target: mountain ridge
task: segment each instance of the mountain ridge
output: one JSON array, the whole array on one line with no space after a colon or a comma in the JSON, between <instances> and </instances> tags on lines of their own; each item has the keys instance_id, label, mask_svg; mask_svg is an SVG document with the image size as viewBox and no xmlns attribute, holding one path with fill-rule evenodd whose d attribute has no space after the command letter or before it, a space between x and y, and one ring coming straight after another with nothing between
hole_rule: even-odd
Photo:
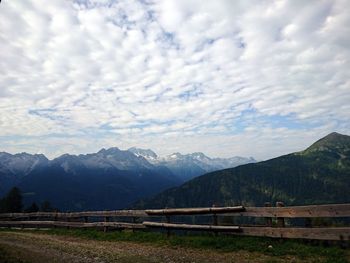
<instances>
[{"instance_id":1,"label":"mountain ridge","mask_svg":"<svg viewBox=\"0 0 350 263\"><path fill-rule=\"evenodd\" d=\"M227 206L234 205L257 205L261 206L266 202L284 201L286 205L294 205L350 202L350 153L349 149L350 141L350 136L338 134L329 134L302 151L285 155L268 160L213 172L200 176L181 185L164 191L153 198L140 201L134 205L139 208L186 207L210 206L216 204Z\"/></svg>"},{"instance_id":2,"label":"mountain ridge","mask_svg":"<svg viewBox=\"0 0 350 263\"><path fill-rule=\"evenodd\" d=\"M211 158L207 156L201 152L196 152L188 154L182 154L178 152L173 153L162 157L157 155L156 153L149 149L144 149L133 147L128 150L134 153L145 158L153 164L160 165L164 166L171 170L175 175L185 181L189 180L205 173L210 172L215 170L219 170L227 168L235 167L243 164L256 162L255 158L249 157L249 158L238 156L227 158Z\"/></svg>"},{"instance_id":3,"label":"mountain ridge","mask_svg":"<svg viewBox=\"0 0 350 263\"><path fill-rule=\"evenodd\" d=\"M167 188L179 185L186 180L173 173L173 167L169 168L166 163L156 161L152 162L148 161L143 155L149 158L157 156L152 150L137 150L141 153L134 153L130 150L122 150L117 147L112 147L107 149L102 149L95 153L81 154L64 154L52 160L48 160L44 155L22 153L18 154L0 153L0 195L4 195L13 185L19 187L23 192L25 204L33 202L41 202L48 200L56 207L65 210L108 209L117 209L124 208L141 198L155 194ZM178 167L185 174L193 171L193 177L207 172L203 169L196 169L197 164L191 161L186 166Z\"/></svg>"}]
</instances>

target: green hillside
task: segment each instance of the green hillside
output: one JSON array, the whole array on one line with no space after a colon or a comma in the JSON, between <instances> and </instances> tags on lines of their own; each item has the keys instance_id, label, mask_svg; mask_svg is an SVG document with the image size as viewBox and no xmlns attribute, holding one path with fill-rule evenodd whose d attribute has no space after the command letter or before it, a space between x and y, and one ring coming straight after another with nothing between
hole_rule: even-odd
<instances>
[{"instance_id":1,"label":"green hillside","mask_svg":"<svg viewBox=\"0 0 350 263\"><path fill-rule=\"evenodd\" d=\"M261 206L266 202L284 201L286 205L329 203L337 203L350 202L350 136L332 133L316 142L304 151L290 154L258 163L243 165L235 168L222 170L206 174L190 181L178 187L167 190L151 199L141 201L135 206L140 207L189 207L219 205L227 206L240 204Z\"/></svg>"}]
</instances>

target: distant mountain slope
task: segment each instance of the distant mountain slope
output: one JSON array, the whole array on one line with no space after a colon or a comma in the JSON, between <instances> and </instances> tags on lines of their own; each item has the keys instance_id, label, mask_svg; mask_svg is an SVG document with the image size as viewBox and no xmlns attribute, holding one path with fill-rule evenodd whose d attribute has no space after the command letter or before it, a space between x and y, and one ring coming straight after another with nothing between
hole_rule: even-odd
<instances>
[{"instance_id":1,"label":"distant mountain slope","mask_svg":"<svg viewBox=\"0 0 350 263\"><path fill-rule=\"evenodd\" d=\"M11 174L21 177L26 175L27 174L36 167L39 166L46 165L48 162L48 160L44 155L40 154L36 154L32 155L27 153L22 153L14 154L14 155L4 152L0 152L0 172L4 173Z\"/></svg>"},{"instance_id":2,"label":"distant mountain slope","mask_svg":"<svg viewBox=\"0 0 350 263\"><path fill-rule=\"evenodd\" d=\"M10 187L17 186L23 191L25 204L35 201L40 202L47 200L54 206L64 210L109 209L124 208L140 198L155 194L169 187L177 185L181 182L169 169L151 164L141 156L137 156L129 151L122 151L115 147L108 149L103 149L96 153L83 155L73 155L65 154L51 161L42 155L19 154L13 155L1 152L0 159L0 181L1 185L0 194L4 195Z\"/></svg>"},{"instance_id":3,"label":"distant mountain slope","mask_svg":"<svg viewBox=\"0 0 350 263\"><path fill-rule=\"evenodd\" d=\"M43 155L33 155L25 153L18 154L0 153L0 197L6 193L12 186L18 186L24 194L24 201L27 206L32 202L41 202L47 200L51 202L53 206L63 210L112 209L125 208L141 198L152 196L170 187L178 186L190 177L194 177L219 168L222 162L227 162L222 165L235 165L230 159L212 159L201 153L186 155L178 154L177 158L160 158L151 150L132 148L126 151L121 150L116 147L102 149L96 153L75 155L65 154L50 161ZM249 159L242 158L238 162L243 162Z\"/></svg>"},{"instance_id":4,"label":"distant mountain slope","mask_svg":"<svg viewBox=\"0 0 350 263\"><path fill-rule=\"evenodd\" d=\"M33 155L25 153L14 154L14 155L4 152L0 152L0 195L7 192L13 186L19 183L22 178L27 175L33 170L39 167L46 166L49 161L44 155L40 154L35 154Z\"/></svg>"},{"instance_id":5,"label":"distant mountain slope","mask_svg":"<svg viewBox=\"0 0 350 263\"><path fill-rule=\"evenodd\" d=\"M229 205L241 204L246 205L262 205L266 202L284 201L287 205L296 204L335 203L350 202L350 136L332 133L312 145L304 151L290 154L262 162L239 166L235 168L212 172L196 178L178 187L167 190L149 200L140 201L136 207L182 207L211 206L212 204Z\"/></svg>"},{"instance_id":6,"label":"distant mountain slope","mask_svg":"<svg viewBox=\"0 0 350 263\"><path fill-rule=\"evenodd\" d=\"M17 186L24 192L26 204L29 204L34 201L41 202L48 199L54 206L64 210L94 210L117 209L124 208L136 200L159 192L178 183L163 177L163 175L153 170L144 169L136 171L134 170L119 170L115 168L108 168L104 169L96 168L95 169L82 167L69 170L61 166L52 165L44 169L34 171L24 178Z\"/></svg>"},{"instance_id":7,"label":"distant mountain slope","mask_svg":"<svg viewBox=\"0 0 350 263\"><path fill-rule=\"evenodd\" d=\"M141 156L148 160L149 162L153 163L153 162L157 163L158 158L159 158L157 154L153 151L150 149L144 149L133 147L131 148L128 149L128 150L137 156Z\"/></svg>"},{"instance_id":8,"label":"distant mountain slope","mask_svg":"<svg viewBox=\"0 0 350 263\"><path fill-rule=\"evenodd\" d=\"M129 151L133 152L135 155L144 157L146 159L151 163L155 165L159 165L168 168L175 175L179 178L184 182L196 177L212 171L235 167L244 164L257 162L253 157L247 158L238 156L230 158L211 158L200 152L196 152L191 154L174 153L165 157L159 157L156 153L149 149L142 149L134 147L129 149Z\"/></svg>"}]
</instances>

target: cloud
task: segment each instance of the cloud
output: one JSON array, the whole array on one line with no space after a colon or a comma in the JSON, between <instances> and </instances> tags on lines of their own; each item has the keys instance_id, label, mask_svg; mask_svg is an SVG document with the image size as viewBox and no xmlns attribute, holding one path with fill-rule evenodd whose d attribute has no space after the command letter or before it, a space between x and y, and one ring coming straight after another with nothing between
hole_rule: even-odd
<instances>
[{"instance_id":1,"label":"cloud","mask_svg":"<svg viewBox=\"0 0 350 263\"><path fill-rule=\"evenodd\" d=\"M316 139L334 130L349 134L350 105L349 58L350 30L348 26L350 18L346 11L347 1L279 1L201 1L195 0L135 1L83 0L67 1L53 0L43 5L39 0L15 1L2 2L0 9L0 39L2 43L0 55L0 141L4 150L42 152L52 156L65 152L94 151L101 147L138 145L153 148L161 153L203 151L214 156L247 155L265 158L301 149Z\"/></svg>"}]
</instances>

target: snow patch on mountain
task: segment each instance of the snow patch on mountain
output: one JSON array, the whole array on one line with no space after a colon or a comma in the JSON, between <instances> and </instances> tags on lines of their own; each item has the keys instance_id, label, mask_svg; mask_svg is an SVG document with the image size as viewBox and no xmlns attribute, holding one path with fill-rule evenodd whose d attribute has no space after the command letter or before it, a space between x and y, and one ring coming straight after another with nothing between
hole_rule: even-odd
<instances>
[{"instance_id":1,"label":"snow patch on mountain","mask_svg":"<svg viewBox=\"0 0 350 263\"><path fill-rule=\"evenodd\" d=\"M0 171L4 173L9 174L15 175L20 177L28 174L34 169L37 167L46 165L49 161L44 155L40 154L36 154L32 155L27 153L20 153L12 155L12 154L1 152L0 155Z\"/></svg>"},{"instance_id":2,"label":"snow patch on mountain","mask_svg":"<svg viewBox=\"0 0 350 263\"><path fill-rule=\"evenodd\" d=\"M176 175L181 178L185 181L197 176L198 176L207 172L229 168L230 168L249 163L253 163L257 161L254 158L250 157L249 158L237 156L229 158L211 158L207 156L201 152L197 152L189 154L184 155L178 152L162 157L158 156L156 153L149 149L148 150L133 147L128 150L136 155L134 156L142 156L151 163L155 165L160 165L164 166L168 168Z\"/></svg>"}]
</instances>

